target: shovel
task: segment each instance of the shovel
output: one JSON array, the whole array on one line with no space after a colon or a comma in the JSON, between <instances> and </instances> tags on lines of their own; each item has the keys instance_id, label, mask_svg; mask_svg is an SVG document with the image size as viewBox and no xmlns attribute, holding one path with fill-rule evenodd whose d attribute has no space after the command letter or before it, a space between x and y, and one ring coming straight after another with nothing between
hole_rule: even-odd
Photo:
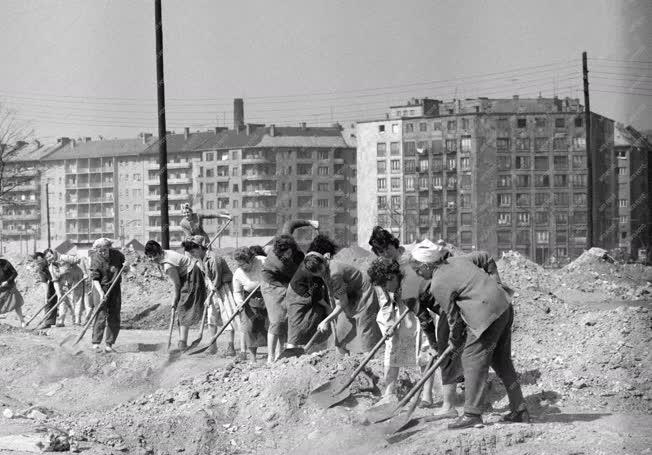
<instances>
[{"instance_id":1,"label":"shovel","mask_svg":"<svg viewBox=\"0 0 652 455\"><path fill-rule=\"evenodd\" d=\"M90 317L87 321L82 331L73 344L73 346L79 343L92 323L94 322L100 309L103 307L106 302L109 295L122 275L122 273L127 266L126 264L123 264L121 268L114 278L111 284L100 303L94 308L93 312ZM62 346L70 339L72 335L64 338L58 345Z\"/></svg>"},{"instance_id":2,"label":"shovel","mask_svg":"<svg viewBox=\"0 0 652 455\"><path fill-rule=\"evenodd\" d=\"M431 364L420 380L397 405L391 403L367 410L366 415L367 420L373 423L377 423L385 421L397 416L400 411L410 400L416 393L420 392L425 383L434 373L441 363L452 353L453 349L450 345L432 366ZM413 412L416 407L414 403L409 412L394 424L392 425L392 429L404 427L408 423ZM402 422L401 426L398 422ZM394 432L399 430L395 430L391 432Z\"/></svg>"},{"instance_id":3,"label":"shovel","mask_svg":"<svg viewBox=\"0 0 652 455\"><path fill-rule=\"evenodd\" d=\"M203 335L205 324L206 319L211 299L215 291L216 290L212 289L206 301L202 318L200 329L199 337L191 343L185 351L187 351L194 348L201 342Z\"/></svg>"},{"instance_id":4,"label":"shovel","mask_svg":"<svg viewBox=\"0 0 652 455\"><path fill-rule=\"evenodd\" d=\"M281 359L294 357L298 357L305 354L312 346L321 333L321 332L317 331L311 338L308 342L304 347L287 348L274 360L277 361Z\"/></svg>"},{"instance_id":5,"label":"shovel","mask_svg":"<svg viewBox=\"0 0 652 455\"><path fill-rule=\"evenodd\" d=\"M351 395L350 386L358 375L366 365L374 356L385 342L392 334L410 310L406 309L399 317L398 319L383 336L352 374L345 383L341 384L341 381L335 380L323 384L310 392L309 399L316 403L320 407L326 409L331 407L343 401Z\"/></svg>"},{"instance_id":6,"label":"shovel","mask_svg":"<svg viewBox=\"0 0 652 455\"><path fill-rule=\"evenodd\" d=\"M206 346L195 350L191 352L187 351L189 355L194 355L202 353L209 349L210 347L217 339L226 329L235 318L238 314L239 315L243 308L260 288L260 285L258 285L252 291L244 300L242 304L238 307L224 324L218 332L211 338Z\"/></svg>"},{"instance_id":7,"label":"shovel","mask_svg":"<svg viewBox=\"0 0 652 455\"><path fill-rule=\"evenodd\" d=\"M51 301L57 294L53 294L47 301L46 304L42 306L39 310L26 324L26 326L30 324L36 317ZM69 289L59 300L59 302L62 301L80 284L86 279L82 277L82 279ZM58 308L58 304L50 309L45 315L39 326L49 318L54 311Z\"/></svg>"},{"instance_id":8,"label":"shovel","mask_svg":"<svg viewBox=\"0 0 652 455\"><path fill-rule=\"evenodd\" d=\"M212 245L221 235L227 228L231 223L232 222L232 218L230 215L226 214L219 214L218 217L227 219L227 221L222 228L218 231L214 237L207 246L208 249L210 249Z\"/></svg>"}]
</instances>

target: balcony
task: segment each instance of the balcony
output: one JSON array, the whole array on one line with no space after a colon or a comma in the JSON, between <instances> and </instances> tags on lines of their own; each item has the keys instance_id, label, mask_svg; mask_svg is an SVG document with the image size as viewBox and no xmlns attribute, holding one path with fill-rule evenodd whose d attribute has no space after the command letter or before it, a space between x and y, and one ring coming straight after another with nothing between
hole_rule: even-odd
<instances>
[{"instance_id":1,"label":"balcony","mask_svg":"<svg viewBox=\"0 0 652 455\"><path fill-rule=\"evenodd\" d=\"M34 184L26 184L22 185L17 185L9 191L14 192L34 192L38 190L38 185Z\"/></svg>"},{"instance_id":2,"label":"balcony","mask_svg":"<svg viewBox=\"0 0 652 455\"><path fill-rule=\"evenodd\" d=\"M266 163L272 161L271 159L263 155L246 155L248 156L243 156L241 160L241 163L245 164L246 163Z\"/></svg>"},{"instance_id":3,"label":"balcony","mask_svg":"<svg viewBox=\"0 0 652 455\"><path fill-rule=\"evenodd\" d=\"M273 180L276 178L275 174L265 173L258 173L254 174L243 174L242 176L242 180Z\"/></svg>"},{"instance_id":4,"label":"balcony","mask_svg":"<svg viewBox=\"0 0 652 455\"><path fill-rule=\"evenodd\" d=\"M277 190L275 189L273 190L243 190L241 194L243 195L241 196L252 196L256 197L267 196L273 196L273 197L277 196Z\"/></svg>"},{"instance_id":5,"label":"balcony","mask_svg":"<svg viewBox=\"0 0 652 455\"><path fill-rule=\"evenodd\" d=\"M192 178L188 177L180 178L168 178L168 182L167 180L168 185L188 185L192 184ZM147 179L145 182L146 185L151 186L157 186L161 183L158 177L154 179Z\"/></svg>"},{"instance_id":6,"label":"balcony","mask_svg":"<svg viewBox=\"0 0 652 455\"><path fill-rule=\"evenodd\" d=\"M190 162L178 162L180 163L172 162L168 162L167 167L167 169L188 169L192 167L192 163ZM146 169L151 170L158 170L159 168L159 164L157 163L149 163L146 165Z\"/></svg>"},{"instance_id":7,"label":"balcony","mask_svg":"<svg viewBox=\"0 0 652 455\"><path fill-rule=\"evenodd\" d=\"M176 194L168 194L168 200L173 201L187 200L189 198L189 194L187 193L180 193ZM160 197L156 198L159 199Z\"/></svg>"},{"instance_id":8,"label":"balcony","mask_svg":"<svg viewBox=\"0 0 652 455\"><path fill-rule=\"evenodd\" d=\"M277 208L273 205L269 205L271 206L250 206L252 207L245 206L240 209L244 213L251 213L262 212L266 213L270 211L275 211L276 209Z\"/></svg>"},{"instance_id":9,"label":"balcony","mask_svg":"<svg viewBox=\"0 0 652 455\"><path fill-rule=\"evenodd\" d=\"M32 213L30 214L20 214L2 215L2 219L6 221L10 221L25 220L23 221L32 220L37 220L41 219L39 213Z\"/></svg>"}]
</instances>

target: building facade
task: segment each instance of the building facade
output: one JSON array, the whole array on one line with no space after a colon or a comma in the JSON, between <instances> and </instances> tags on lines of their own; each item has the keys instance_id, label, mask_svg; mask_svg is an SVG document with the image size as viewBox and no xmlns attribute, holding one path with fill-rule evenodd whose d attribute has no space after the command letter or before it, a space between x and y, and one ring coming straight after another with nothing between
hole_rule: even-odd
<instances>
[{"instance_id":1,"label":"building facade","mask_svg":"<svg viewBox=\"0 0 652 455\"><path fill-rule=\"evenodd\" d=\"M436 100L412 100L405 105L392 107L385 119L358 123L357 130L358 185L362 190L358 196L358 236L361 245L365 245L375 224L386 226L407 243L426 238L442 238L466 250L485 249L496 255L508 250L517 250L540 263L580 255L586 243L587 209L587 178L584 112L578 100L552 98L554 99L491 99L483 98L440 102ZM617 242L617 233L611 229L609 220L616 216L616 202L611 196L616 185L613 150L613 121L592 113L592 144L596 184L594 191L594 224L596 245L612 248Z\"/></svg>"}]
</instances>

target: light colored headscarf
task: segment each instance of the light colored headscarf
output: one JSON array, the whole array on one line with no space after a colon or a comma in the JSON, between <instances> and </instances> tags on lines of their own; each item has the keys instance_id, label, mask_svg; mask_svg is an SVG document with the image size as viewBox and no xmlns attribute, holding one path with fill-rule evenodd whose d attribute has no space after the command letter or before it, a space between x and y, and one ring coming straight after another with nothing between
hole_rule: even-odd
<instances>
[{"instance_id":1,"label":"light colored headscarf","mask_svg":"<svg viewBox=\"0 0 652 455\"><path fill-rule=\"evenodd\" d=\"M110 239L106 238L99 238L93 243L92 248L95 250L97 250L104 247L110 247L112 246L112 242Z\"/></svg>"},{"instance_id":2,"label":"light colored headscarf","mask_svg":"<svg viewBox=\"0 0 652 455\"><path fill-rule=\"evenodd\" d=\"M413 260L422 263L437 263L449 256L449 251L445 248L426 239L416 245L410 253Z\"/></svg>"}]
</instances>

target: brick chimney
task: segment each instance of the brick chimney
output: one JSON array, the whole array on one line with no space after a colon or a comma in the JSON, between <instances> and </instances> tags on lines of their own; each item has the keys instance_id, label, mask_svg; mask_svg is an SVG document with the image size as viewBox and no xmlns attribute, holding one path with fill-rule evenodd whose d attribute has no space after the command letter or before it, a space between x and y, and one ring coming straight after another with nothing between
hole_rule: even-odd
<instances>
[{"instance_id":1,"label":"brick chimney","mask_svg":"<svg viewBox=\"0 0 652 455\"><path fill-rule=\"evenodd\" d=\"M184 130L184 139L187 141L190 135L190 129L189 127L185 127Z\"/></svg>"},{"instance_id":2,"label":"brick chimney","mask_svg":"<svg viewBox=\"0 0 652 455\"><path fill-rule=\"evenodd\" d=\"M272 138L273 137L276 135L276 128L274 124L272 124L270 125L269 134Z\"/></svg>"},{"instance_id":3,"label":"brick chimney","mask_svg":"<svg viewBox=\"0 0 652 455\"><path fill-rule=\"evenodd\" d=\"M144 133L140 133L140 136L143 144L147 144L150 139L151 139L153 135L150 133L146 133L142 132Z\"/></svg>"},{"instance_id":4,"label":"brick chimney","mask_svg":"<svg viewBox=\"0 0 652 455\"><path fill-rule=\"evenodd\" d=\"M244 106L243 99L239 98L234 98L234 110L233 114L234 122L234 130L239 133L244 127Z\"/></svg>"},{"instance_id":5,"label":"brick chimney","mask_svg":"<svg viewBox=\"0 0 652 455\"><path fill-rule=\"evenodd\" d=\"M57 139L57 143L63 146L71 142L69 137L61 137Z\"/></svg>"},{"instance_id":6,"label":"brick chimney","mask_svg":"<svg viewBox=\"0 0 652 455\"><path fill-rule=\"evenodd\" d=\"M246 134L247 136L251 135L252 127L252 125L248 123L247 123L245 127Z\"/></svg>"},{"instance_id":7,"label":"brick chimney","mask_svg":"<svg viewBox=\"0 0 652 455\"><path fill-rule=\"evenodd\" d=\"M300 128L301 130L305 130L307 129L307 125L306 122L301 122L300 124Z\"/></svg>"}]
</instances>

